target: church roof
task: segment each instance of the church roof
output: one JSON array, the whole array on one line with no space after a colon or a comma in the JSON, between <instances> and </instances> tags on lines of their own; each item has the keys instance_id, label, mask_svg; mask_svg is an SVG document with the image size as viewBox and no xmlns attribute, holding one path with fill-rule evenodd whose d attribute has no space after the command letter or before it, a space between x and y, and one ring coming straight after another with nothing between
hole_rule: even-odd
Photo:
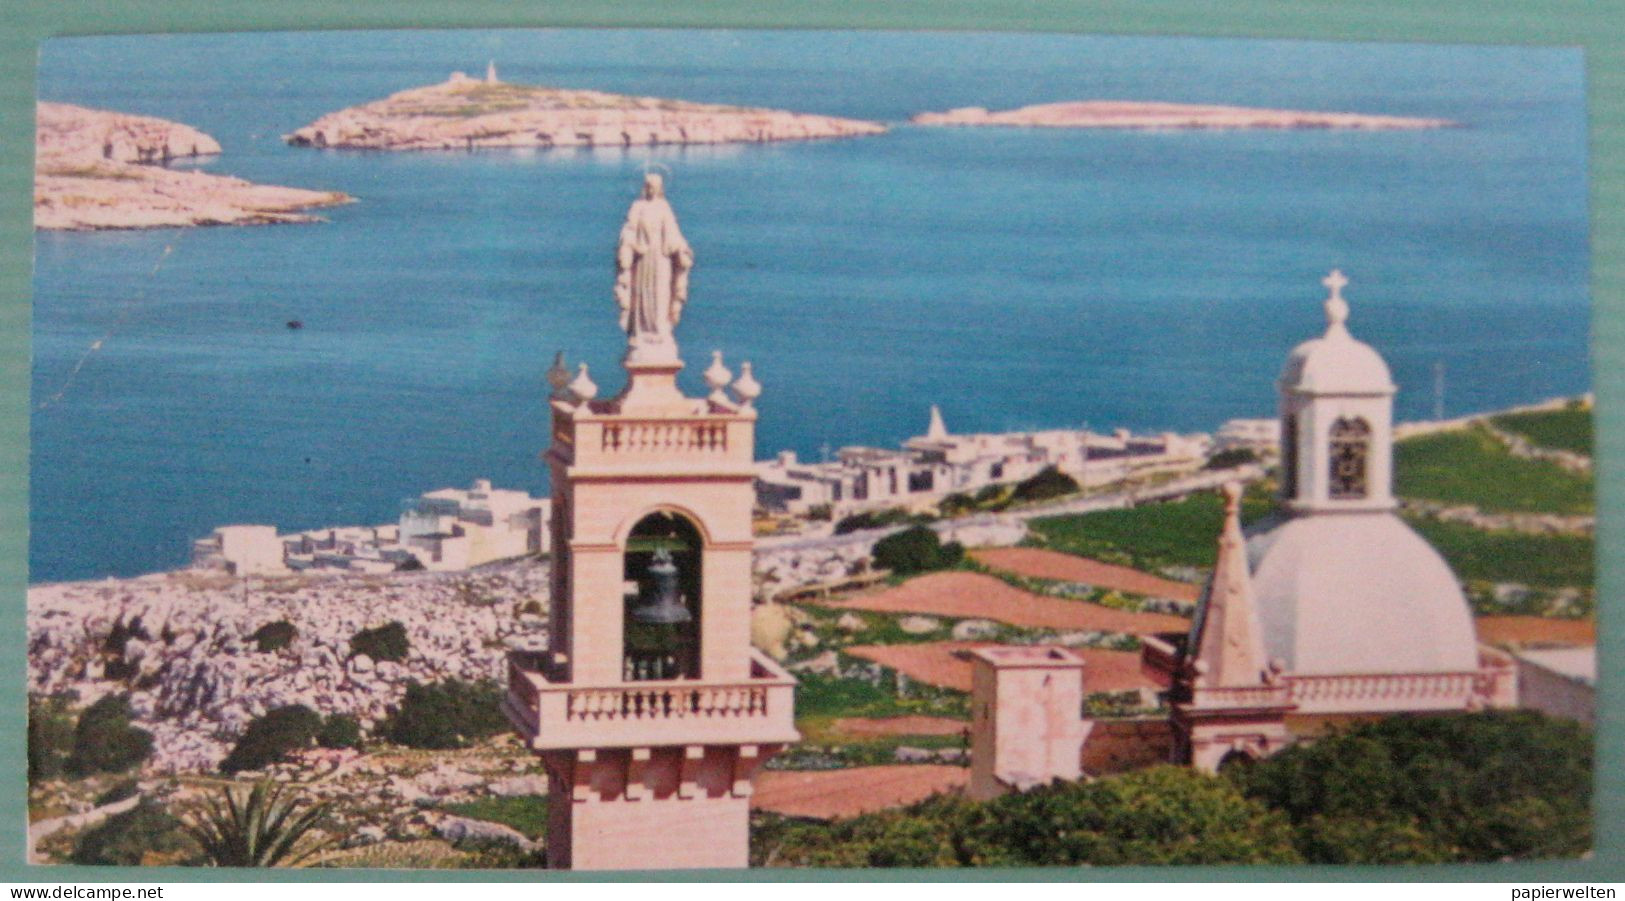
<instances>
[{"instance_id":1,"label":"church roof","mask_svg":"<svg viewBox=\"0 0 1625 901\"><path fill-rule=\"evenodd\" d=\"M1328 326L1324 335L1298 345L1289 356L1279 379L1282 390L1319 394L1392 394L1395 390L1387 364L1374 349L1353 337L1346 326L1349 309L1346 301L1341 295L1341 289L1348 281L1335 269L1324 282L1332 291L1325 304Z\"/></svg>"},{"instance_id":2,"label":"church roof","mask_svg":"<svg viewBox=\"0 0 1625 901\"><path fill-rule=\"evenodd\" d=\"M1392 513L1344 513L1293 517L1255 533L1248 543L1252 583L1266 653L1295 675L1388 674L1473 671L1478 668L1477 643L1469 607L1449 566L1430 545Z\"/></svg>"}]
</instances>

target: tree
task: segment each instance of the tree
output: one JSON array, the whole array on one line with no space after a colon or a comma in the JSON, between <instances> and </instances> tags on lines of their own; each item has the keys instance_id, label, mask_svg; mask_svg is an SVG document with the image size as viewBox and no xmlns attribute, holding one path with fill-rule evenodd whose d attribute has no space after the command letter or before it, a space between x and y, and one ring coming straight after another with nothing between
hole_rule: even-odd
<instances>
[{"instance_id":1,"label":"tree","mask_svg":"<svg viewBox=\"0 0 1625 901\"><path fill-rule=\"evenodd\" d=\"M886 569L898 575L909 575L942 569L957 565L964 557L963 547L956 542L942 543L935 531L924 525L918 525L878 540L872 550L872 556L876 567Z\"/></svg>"},{"instance_id":2,"label":"tree","mask_svg":"<svg viewBox=\"0 0 1625 901\"><path fill-rule=\"evenodd\" d=\"M399 662L405 660L410 650L409 636L403 624L396 620L376 628L363 630L352 636L350 643L352 655L365 655L376 661Z\"/></svg>"},{"instance_id":3,"label":"tree","mask_svg":"<svg viewBox=\"0 0 1625 901\"><path fill-rule=\"evenodd\" d=\"M1235 467L1259 462L1257 454L1248 447L1236 447L1217 452L1207 459L1202 469L1215 470Z\"/></svg>"},{"instance_id":4,"label":"tree","mask_svg":"<svg viewBox=\"0 0 1625 901\"><path fill-rule=\"evenodd\" d=\"M114 815L99 825L88 830L79 837L69 859L73 864L131 866L187 863L197 851L185 833L183 824L152 800L143 800L130 810Z\"/></svg>"},{"instance_id":5,"label":"tree","mask_svg":"<svg viewBox=\"0 0 1625 901\"><path fill-rule=\"evenodd\" d=\"M283 649L290 645L297 635L297 630L292 624L285 620L264 624L250 636L250 640L255 641L257 651L261 653L268 653Z\"/></svg>"},{"instance_id":6,"label":"tree","mask_svg":"<svg viewBox=\"0 0 1625 901\"><path fill-rule=\"evenodd\" d=\"M408 747L427 749L454 749L466 747L470 742L502 732L508 728L507 720L501 711L502 691L495 682L465 682L458 679L428 684L409 683L401 705L389 718L382 731L392 741Z\"/></svg>"},{"instance_id":7,"label":"tree","mask_svg":"<svg viewBox=\"0 0 1625 901\"><path fill-rule=\"evenodd\" d=\"M55 696L44 698L30 695L28 706L27 735L27 772L30 782L56 777L65 771L74 746L75 724L65 698Z\"/></svg>"},{"instance_id":8,"label":"tree","mask_svg":"<svg viewBox=\"0 0 1625 901\"><path fill-rule=\"evenodd\" d=\"M1299 849L1312 862L1391 862L1445 859L1468 861L1579 855L1590 847L1591 735L1580 725L1520 710L1487 713L1393 718L1361 725L1310 744L1301 744L1229 775L1246 795L1286 814L1299 828Z\"/></svg>"},{"instance_id":9,"label":"tree","mask_svg":"<svg viewBox=\"0 0 1625 901\"><path fill-rule=\"evenodd\" d=\"M1011 495L1013 501L1023 502L1043 500L1076 493L1080 490L1080 486L1072 477L1060 472L1057 467L1052 465L1017 485Z\"/></svg>"},{"instance_id":10,"label":"tree","mask_svg":"<svg viewBox=\"0 0 1625 901\"><path fill-rule=\"evenodd\" d=\"M957 796L937 796L903 809L864 815L829 825L775 824L762 838L773 846L757 848L757 859L806 866L1012 866L1253 863L1298 863L1287 817L1245 797L1230 782L1180 767L1158 767L1091 782L1062 782L980 803Z\"/></svg>"},{"instance_id":11,"label":"tree","mask_svg":"<svg viewBox=\"0 0 1625 901\"><path fill-rule=\"evenodd\" d=\"M310 747L322 727L322 719L318 713L303 705L289 705L274 709L251 722L231 752L220 765L221 772L229 774L250 770L258 770L282 760L292 751Z\"/></svg>"},{"instance_id":12,"label":"tree","mask_svg":"<svg viewBox=\"0 0 1625 901\"><path fill-rule=\"evenodd\" d=\"M334 749L359 747L362 741L362 730L357 718L347 714L332 714L326 718L316 737L317 744L325 748Z\"/></svg>"},{"instance_id":13,"label":"tree","mask_svg":"<svg viewBox=\"0 0 1625 901\"><path fill-rule=\"evenodd\" d=\"M131 725L132 715L127 695L107 695L85 710L80 716L74 732L73 751L67 762L67 771L80 776L101 772L122 772L141 763L152 754L153 738L150 733Z\"/></svg>"}]
</instances>

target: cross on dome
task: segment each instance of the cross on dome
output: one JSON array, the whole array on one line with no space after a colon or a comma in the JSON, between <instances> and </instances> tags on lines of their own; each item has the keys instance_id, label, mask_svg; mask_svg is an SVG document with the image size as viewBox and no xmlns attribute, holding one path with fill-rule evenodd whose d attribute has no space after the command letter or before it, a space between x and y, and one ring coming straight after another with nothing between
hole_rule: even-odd
<instances>
[{"instance_id":1,"label":"cross on dome","mask_svg":"<svg viewBox=\"0 0 1625 901\"><path fill-rule=\"evenodd\" d=\"M1330 293L1325 303L1325 309L1329 330L1341 329L1348 318L1349 310L1348 302L1342 297L1341 291L1350 282L1340 269L1334 269L1322 280L1322 284L1328 288Z\"/></svg>"}]
</instances>

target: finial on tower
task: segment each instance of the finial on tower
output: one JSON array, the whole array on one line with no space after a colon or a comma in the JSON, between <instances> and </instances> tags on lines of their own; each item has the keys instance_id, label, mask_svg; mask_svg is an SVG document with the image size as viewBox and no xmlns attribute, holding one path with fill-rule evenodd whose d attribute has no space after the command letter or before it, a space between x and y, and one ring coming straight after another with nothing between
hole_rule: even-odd
<instances>
[{"instance_id":1,"label":"finial on tower","mask_svg":"<svg viewBox=\"0 0 1625 901\"><path fill-rule=\"evenodd\" d=\"M741 374L731 388L743 407L751 407L755 399L761 395L762 387L753 376L751 363L747 361L741 364Z\"/></svg>"},{"instance_id":2,"label":"finial on tower","mask_svg":"<svg viewBox=\"0 0 1625 901\"><path fill-rule=\"evenodd\" d=\"M1342 289L1350 282L1340 269L1334 269L1321 281L1329 290L1329 295L1325 302L1325 309L1329 331L1344 328L1349 313L1349 305L1342 295Z\"/></svg>"},{"instance_id":3,"label":"finial on tower","mask_svg":"<svg viewBox=\"0 0 1625 901\"><path fill-rule=\"evenodd\" d=\"M730 401L725 390L733 377L732 372L723 364L723 353L719 350L714 350L710 367L703 374L706 385L712 390L708 399L715 403L729 405Z\"/></svg>"},{"instance_id":4,"label":"finial on tower","mask_svg":"<svg viewBox=\"0 0 1625 901\"><path fill-rule=\"evenodd\" d=\"M488 62L488 66L486 71L485 80L487 84L498 84L497 70L493 59Z\"/></svg>"},{"instance_id":5,"label":"finial on tower","mask_svg":"<svg viewBox=\"0 0 1625 901\"><path fill-rule=\"evenodd\" d=\"M556 354L552 365L546 373L546 379L552 390L552 396L561 397L567 389L570 379L570 374L566 362L564 352L560 349Z\"/></svg>"},{"instance_id":6,"label":"finial on tower","mask_svg":"<svg viewBox=\"0 0 1625 901\"><path fill-rule=\"evenodd\" d=\"M584 361L579 364L578 373L573 381L568 386L571 393L584 403L592 400L598 392L598 386L591 379L588 373L588 364Z\"/></svg>"}]
</instances>

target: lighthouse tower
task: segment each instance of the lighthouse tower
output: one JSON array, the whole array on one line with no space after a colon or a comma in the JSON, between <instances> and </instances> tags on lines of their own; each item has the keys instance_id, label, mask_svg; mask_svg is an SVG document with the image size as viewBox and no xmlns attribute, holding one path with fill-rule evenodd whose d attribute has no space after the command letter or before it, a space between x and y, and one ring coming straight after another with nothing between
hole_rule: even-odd
<instances>
[{"instance_id":1,"label":"lighthouse tower","mask_svg":"<svg viewBox=\"0 0 1625 901\"><path fill-rule=\"evenodd\" d=\"M694 262L657 175L649 175L627 218L617 253L616 297L627 342L625 389L603 400L584 363L572 378L560 355L551 371L551 445L545 454L552 476L552 590L550 643L547 651L510 654L506 714L528 746L541 757L550 779L549 866L576 869L650 869L747 866L751 775L770 755L799 738L793 723L794 679L750 645L754 404L761 391L745 362L736 381L717 351L704 375L710 395L691 399L675 383L682 366L673 332L687 301L688 271Z\"/></svg>"}]
</instances>

